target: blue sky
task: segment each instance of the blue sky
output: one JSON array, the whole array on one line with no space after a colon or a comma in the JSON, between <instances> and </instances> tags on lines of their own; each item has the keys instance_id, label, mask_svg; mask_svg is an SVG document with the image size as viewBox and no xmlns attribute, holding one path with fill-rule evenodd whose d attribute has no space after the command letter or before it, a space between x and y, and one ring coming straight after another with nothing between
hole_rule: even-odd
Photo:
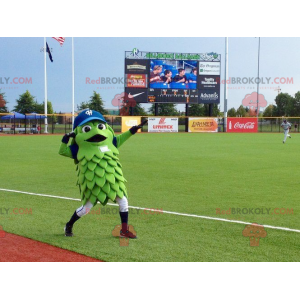
<instances>
[{"instance_id":1,"label":"blue sky","mask_svg":"<svg viewBox=\"0 0 300 300\"><path fill-rule=\"evenodd\" d=\"M86 78L97 79L101 77L124 77L124 51L137 48L141 51L195 53L216 52L222 54L222 70L221 79L224 79L225 38L207 38L98 38L78 37L74 39L75 51L75 104L88 100L94 90L100 93L107 108L113 108L111 101L115 95L123 91L123 84L94 85L86 83ZM44 66L43 53L39 51L43 46L43 38L0 38L0 79L0 89L5 93L9 108L13 109L17 98L28 89L38 102L42 102L44 98ZM279 84L282 92L293 94L300 90L299 81L300 62L298 55L300 44L300 38L261 38L260 77L271 77L270 83L261 85L264 89L260 90L269 104L274 103L277 92L272 89L279 85L272 83L276 77L283 78L293 78L293 84ZM71 66L71 38L67 38L62 48L58 42L49 37L47 39L49 47L53 48L53 64L47 58L48 92L48 98L53 104L54 110L58 112L71 112L72 89ZM257 77L257 60L258 38L229 38L229 77ZM239 106L246 95L256 91L256 84L244 84L240 85L229 85L228 94L228 108ZM32 84L10 84L11 80L16 77L32 78ZM224 85L221 89L221 110L223 109L224 93ZM5 83L4 77L10 77L9 84ZM182 104L179 108L183 108Z\"/></svg>"}]
</instances>

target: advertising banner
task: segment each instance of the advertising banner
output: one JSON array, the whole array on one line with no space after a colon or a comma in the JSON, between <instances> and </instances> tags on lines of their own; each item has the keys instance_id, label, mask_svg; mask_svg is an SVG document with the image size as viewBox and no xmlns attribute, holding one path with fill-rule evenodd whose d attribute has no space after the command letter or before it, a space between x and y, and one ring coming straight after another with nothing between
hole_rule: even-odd
<instances>
[{"instance_id":1,"label":"advertising banner","mask_svg":"<svg viewBox=\"0 0 300 300\"><path fill-rule=\"evenodd\" d=\"M207 90L203 90L199 91L198 99L198 103L202 103L211 104L216 103L216 104L220 103L220 89L205 89Z\"/></svg>"},{"instance_id":2,"label":"advertising banner","mask_svg":"<svg viewBox=\"0 0 300 300\"><path fill-rule=\"evenodd\" d=\"M125 91L125 101L132 100L130 101L134 100L137 103L147 103L148 101L148 89L134 88L127 88L126 86Z\"/></svg>"},{"instance_id":3,"label":"advertising banner","mask_svg":"<svg viewBox=\"0 0 300 300\"><path fill-rule=\"evenodd\" d=\"M150 61L146 59L136 59L138 60L130 59L125 59L125 74L149 74L150 70Z\"/></svg>"},{"instance_id":4,"label":"advertising banner","mask_svg":"<svg viewBox=\"0 0 300 300\"><path fill-rule=\"evenodd\" d=\"M258 123L257 118L227 118L227 132L258 132Z\"/></svg>"},{"instance_id":5,"label":"advertising banner","mask_svg":"<svg viewBox=\"0 0 300 300\"><path fill-rule=\"evenodd\" d=\"M200 62L199 65L199 75L220 75L220 73L221 67L220 62Z\"/></svg>"},{"instance_id":6,"label":"advertising banner","mask_svg":"<svg viewBox=\"0 0 300 300\"><path fill-rule=\"evenodd\" d=\"M218 132L218 118L189 118L189 132Z\"/></svg>"},{"instance_id":7,"label":"advertising banner","mask_svg":"<svg viewBox=\"0 0 300 300\"><path fill-rule=\"evenodd\" d=\"M126 74L126 87L141 88L147 88L147 83L148 79L147 78L147 74Z\"/></svg>"},{"instance_id":8,"label":"advertising banner","mask_svg":"<svg viewBox=\"0 0 300 300\"><path fill-rule=\"evenodd\" d=\"M148 118L148 132L178 132L178 118Z\"/></svg>"},{"instance_id":9,"label":"advertising banner","mask_svg":"<svg viewBox=\"0 0 300 300\"><path fill-rule=\"evenodd\" d=\"M122 127L121 131L124 132L128 131L132 126L136 126L140 124L141 122L141 117L129 116L127 117L122 117ZM137 131L140 132L141 132L141 130Z\"/></svg>"},{"instance_id":10,"label":"advertising banner","mask_svg":"<svg viewBox=\"0 0 300 300\"><path fill-rule=\"evenodd\" d=\"M198 83L199 89L213 89L220 90L220 76L212 75L200 75L198 78Z\"/></svg>"}]
</instances>

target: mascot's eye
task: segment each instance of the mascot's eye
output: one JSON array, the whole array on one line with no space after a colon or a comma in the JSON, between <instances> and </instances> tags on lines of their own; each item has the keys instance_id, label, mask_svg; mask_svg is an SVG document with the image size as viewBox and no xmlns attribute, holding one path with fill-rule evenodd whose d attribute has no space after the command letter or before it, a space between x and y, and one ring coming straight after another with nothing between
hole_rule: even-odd
<instances>
[{"instance_id":1,"label":"mascot's eye","mask_svg":"<svg viewBox=\"0 0 300 300\"><path fill-rule=\"evenodd\" d=\"M98 128L101 130L105 130L106 128L106 126L105 125L100 123L99 125L98 123Z\"/></svg>"},{"instance_id":2,"label":"mascot's eye","mask_svg":"<svg viewBox=\"0 0 300 300\"><path fill-rule=\"evenodd\" d=\"M85 134L86 133L90 131L91 130L91 126L87 125L83 127L82 130Z\"/></svg>"}]
</instances>

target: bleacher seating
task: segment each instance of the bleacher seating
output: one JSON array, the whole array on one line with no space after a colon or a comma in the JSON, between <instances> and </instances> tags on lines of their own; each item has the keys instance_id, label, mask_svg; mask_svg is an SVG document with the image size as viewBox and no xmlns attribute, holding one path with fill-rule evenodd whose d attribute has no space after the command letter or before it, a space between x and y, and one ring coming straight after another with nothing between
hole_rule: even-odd
<instances>
[{"instance_id":1,"label":"bleacher seating","mask_svg":"<svg viewBox=\"0 0 300 300\"><path fill-rule=\"evenodd\" d=\"M169 86L170 86L171 89L187 89L187 85L183 83L171 82Z\"/></svg>"},{"instance_id":2,"label":"bleacher seating","mask_svg":"<svg viewBox=\"0 0 300 300\"><path fill-rule=\"evenodd\" d=\"M168 84L161 82L153 82L155 83L150 83L150 88L157 88L166 89L168 88Z\"/></svg>"}]
</instances>

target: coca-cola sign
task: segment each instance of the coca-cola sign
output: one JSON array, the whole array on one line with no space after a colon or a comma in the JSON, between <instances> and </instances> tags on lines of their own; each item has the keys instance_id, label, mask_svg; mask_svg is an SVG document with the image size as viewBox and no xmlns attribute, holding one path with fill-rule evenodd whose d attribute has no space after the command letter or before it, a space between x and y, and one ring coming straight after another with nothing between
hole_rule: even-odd
<instances>
[{"instance_id":1,"label":"coca-cola sign","mask_svg":"<svg viewBox=\"0 0 300 300\"><path fill-rule=\"evenodd\" d=\"M255 123L254 122L240 123L238 122L234 124L234 128L237 129L253 129L255 125Z\"/></svg>"},{"instance_id":2,"label":"coca-cola sign","mask_svg":"<svg viewBox=\"0 0 300 300\"><path fill-rule=\"evenodd\" d=\"M227 132L257 132L258 130L258 125L257 118L227 118Z\"/></svg>"}]
</instances>

